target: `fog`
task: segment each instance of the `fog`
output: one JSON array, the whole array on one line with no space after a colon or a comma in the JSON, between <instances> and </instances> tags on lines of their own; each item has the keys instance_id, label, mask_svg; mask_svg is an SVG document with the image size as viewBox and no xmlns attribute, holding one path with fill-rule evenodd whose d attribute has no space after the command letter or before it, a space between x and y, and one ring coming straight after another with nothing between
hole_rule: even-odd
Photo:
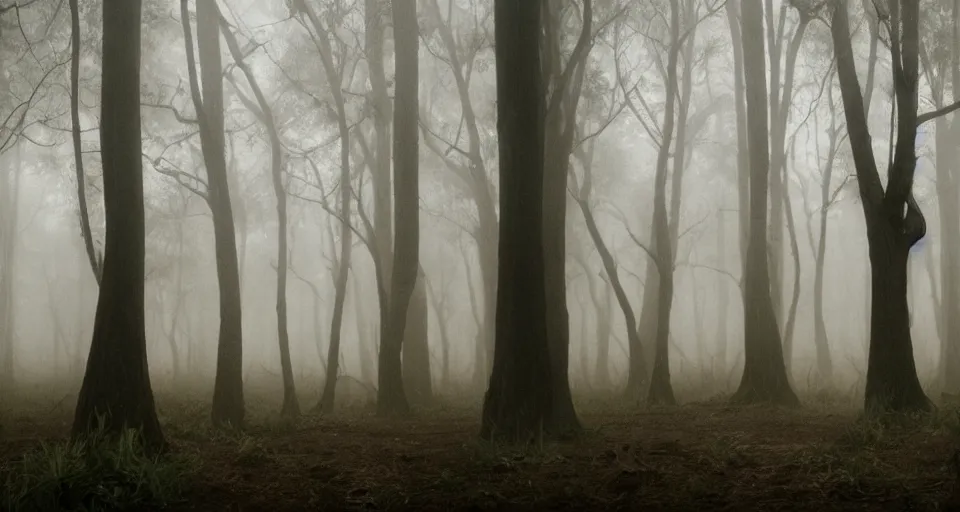
<instances>
[{"instance_id":1,"label":"fog","mask_svg":"<svg viewBox=\"0 0 960 512\"><path fill-rule=\"evenodd\" d=\"M804 404L831 402L859 412L868 385L868 355L891 345L880 331L891 308L875 307L871 334L871 267L871 246L866 227L870 221L868 152L873 155L884 201L896 196L892 176L901 171L908 186L891 220L904 234L913 198L926 222L920 240L906 247L909 336L899 338L913 354L916 376L930 399L960 392L959 332L960 298L953 260L960 261L953 75L957 77L956 9L932 0L892 11L903 24L890 39L890 6L855 2L843 6L854 59L844 58L831 33L840 16L822 2L553 0L544 3L541 37L543 184L542 205L548 336L554 344L554 325L567 325L568 385L578 410L610 402L616 411L634 411L662 401L647 390L668 360L666 384L682 404L741 396L749 381L751 354L756 338L782 352L788 386ZM400 43L394 27L399 1L197 0L215 12L208 25L194 3L143 0L140 29L140 119L145 239L144 312L147 368L165 428L180 395L192 395L208 410L231 336L241 350L246 407L289 417L291 399L303 412L384 411L382 344L391 321L384 299L408 292L400 395L421 418L437 407L468 407L474 417L485 399L494 400L502 340L495 308L505 286L526 294L527 275L497 273L507 229L502 225L501 165L531 147L498 131L498 59L495 3L470 0L413 0L418 23L417 102L401 103ZM87 371L105 254L110 243L106 227L101 124L106 103L104 9L116 9L119 1L79 2L76 23L62 0L0 2L0 411L14 416L24 399L76 402ZM399 293L391 287L402 244L400 158L414 150L419 174L419 276L416 287ZM764 272L777 329L750 339L749 267L747 251L755 218L766 219ZM768 211L747 211L757 199L747 186L757 179L754 110L763 107ZM672 268L666 354L659 348L658 299L667 267ZM71 121L71 31L79 30L76 121ZM566 320L549 312L557 300L552 260L564 269ZM414 112L418 145L405 146L395 129L405 112ZM232 258L239 278L239 310L222 305ZM912 160L901 124L916 122L915 169L900 171L900 159ZM333 409L320 403L324 387L346 385ZM919 117L904 114L911 69ZM339 323L335 314L341 267L349 268ZM503 357L536 373L534 359L513 351ZM549 198L550 183L565 183L564 208ZM751 81L751 56L763 55L762 81ZM670 242L672 262L657 259L659 240ZM77 148L84 175L82 209L78 201ZM278 272L285 275L284 307L278 307ZM758 32L747 18L754 8L764 16ZM510 160L514 183L529 171ZM565 252L550 251L551 235L563 240ZM581 49L584 11L593 15ZM288 336L291 380L282 364ZM278 217L278 193L285 199L285 220ZM851 115L850 98L867 105ZM228 326L227 316L239 321L242 334ZM551 168L568 168L560 178L550 178ZM212 92L222 86L222 112ZM847 130L856 114L867 123ZM353 210L345 220L344 196Z\"/></svg>"}]
</instances>

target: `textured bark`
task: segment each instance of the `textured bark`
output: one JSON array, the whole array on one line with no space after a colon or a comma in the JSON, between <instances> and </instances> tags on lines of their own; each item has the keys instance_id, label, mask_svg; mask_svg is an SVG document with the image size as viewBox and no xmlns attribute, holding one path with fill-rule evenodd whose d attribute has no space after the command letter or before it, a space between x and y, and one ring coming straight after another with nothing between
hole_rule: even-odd
<instances>
[{"instance_id":1,"label":"textured bark","mask_svg":"<svg viewBox=\"0 0 960 512\"><path fill-rule=\"evenodd\" d=\"M288 267L287 196L283 181L282 145L272 109L261 89L255 75L244 60L244 56L237 41L225 19L216 12L225 41L237 67L242 71L255 97L257 105L247 105L264 126L269 137L271 150L271 176L276 202L278 225L276 310L277 318L278 338L283 386L283 400L281 414L286 417L299 416L300 409L296 393L289 342L287 303L286 295Z\"/></svg>"},{"instance_id":2,"label":"textured bark","mask_svg":"<svg viewBox=\"0 0 960 512\"><path fill-rule=\"evenodd\" d=\"M419 222L418 59L418 42L419 32L415 2L400 2L393 5L394 40L396 49L396 102L393 121L394 145L394 197L395 201L394 222L396 226L388 307L388 329L381 334L377 404L378 416L391 416L409 414L409 406L405 391L401 355L405 339L408 311L418 281L420 228ZM429 393L429 354L427 350L427 389L417 388L418 393ZM411 355L416 354L419 344L415 344ZM421 394L415 398L423 400L430 398ZM425 318L425 307L418 311ZM422 346L426 346L425 331ZM378 242L385 240L378 234ZM416 329L410 329L415 337Z\"/></svg>"},{"instance_id":3,"label":"textured bark","mask_svg":"<svg viewBox=\"0 0 960 512\"><path fill-rule=\"evenodd\" d=\"M343 317L352 253L352 239L353 233L350 227L352 193L350 155L350 134L344 97L342 91L343 78L333 59L333 55L328 32L314 10L305 1L298 1L300 11L307 15L316 33L315 38L321 58L321 62L336 109L340 142L340 194L338 215L340 219L340 254L337 260L334 303L331 322L324 387L317 408L321 413L332 413L335 408L336 385L339 377L339 364ZM362 343L363 335L359 297L356 304L358 342ZM363 361L366 359L361 346L361 368L367 368Z\"/></svg>"},{"instance_id":4,"label":"textured bark","mask_svg":"<svg viewBox=\"0 0 960 512\"><path fill-rule=\"evenodd\" d=\"M71 57L70 94L72 130L71 130L75 161L75 169L77 184L78 214L80 223L81 233L90 267L99 285L100 280L102 261L95 251L93 241L89 218L85 188L85 175L82 156L81 131L79 112L79 74L80 52L80 28L78 0L70 0L71 24Z\"/></svg>"},{"instance_id":5,"label":"textured bark","mask_svg":"<svg viewBox=\"0 0 960 512\"><path fill-rule=\"evenodd\" d=\"M199 0L197 4L198 41L203 93L202 98L198 79L186 0L181 0L181 16L185 38L191 96L200 127L201 149L207 173L208 190L206 199L212 213L218 281L220 322L218 342L217 363L212 409L212 420L215 425L243 426L244 406L242 374L242 318L239 267L224 148L224 124L221 61L218 24L219 13L213 0Z\"/></svg>"},{"instance_id":6,"label":"textured bark","mask_svg":"<svg viewBox=\"0 0 960 512\"><path fill-rule=\"evenodd\" d=\"M106 433L117 434L129 428L138 429L145 446L162 449L165 443L155 409L148 368L144 319L145 231L140 123L140 74L141 2L137 0L105 0L103 6L103 45L101 127L100 131L106 223L105 250L102 278L90 351L76 409L72 432L73 438L79 438L102 425Z\"/></svg>"},{"instance_id":7,"label":"textured bark","mask_svg":"<svg viewBox=\"0 0 960 512\"><path fill-rule=\"evenodd\" d=\"M769 402L796 406L799 402L790 386L784 364L780 335L771 298L767 243L767 202L770 167L768 148L766 81L764 75L763 9L760 0L745 0L743 4L742 23L742 45L744 56L750 165L750 219L744 294L745 357L743 373L740 385L732 400L739 403Z\"/></svg>"},{"instance_id":8,"label":"textured bark","mask_svg":"<svg viewBox=\"0 0 960 512\"><path fill-rule=\"evenodd\" d=\"M911 194L916 161L915 141L918 123L917 108L919 17L919 7L916 1L890 0L890 22L895 29L891 40L897 113L896 151L890 167L887 188L883 188L871 146L865 108L856 72L846 3L839 3L833 7L831 31L848 132L856 169L862 206L867 227L872 283L869 350L865 402L867 412L925 410L932 407L920 385L916 371L909 325L909 310L907 302L907 265L910 248L925 235L926 222Z\"/></svg>"},{"instance_id":9,"label":"textured bark","mask_svg":"<svg viewBox=\"0 0 960 512\"><path fill-rule=\"evenodd\" d=\"M550 431L553 405L550 349L547 335L543 234L544 112L540 58L541 8L540 2L518 2L514 0L495 0L495 43L500 172L500 233L495 352L489 388L485 396L480 431L482 438L529 442Z\"/></svg>"}]
</instances>

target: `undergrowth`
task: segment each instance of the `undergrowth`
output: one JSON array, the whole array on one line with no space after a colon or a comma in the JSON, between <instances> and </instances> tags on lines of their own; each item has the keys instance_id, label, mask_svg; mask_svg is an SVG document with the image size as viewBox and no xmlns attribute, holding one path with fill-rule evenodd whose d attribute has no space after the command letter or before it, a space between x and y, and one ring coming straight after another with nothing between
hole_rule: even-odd
<instances>
[{"instance_id":1,"label":"undergrowth","mask_svg":"<svg viewBox=\"0 0 960 512\"><path fill-rule=\"evenodd\" d=\"M0 492L0 509L25 512L58 510L75 511L136 510L159 507L180 501L185 485L196 465L194 461L182 455L152 455L145 450L139 432L131 429L119 435L109 435L101 428L81 440L50 443L44 442L0 470L0 480L4 484Z\"/></svg>"}]
</instances>

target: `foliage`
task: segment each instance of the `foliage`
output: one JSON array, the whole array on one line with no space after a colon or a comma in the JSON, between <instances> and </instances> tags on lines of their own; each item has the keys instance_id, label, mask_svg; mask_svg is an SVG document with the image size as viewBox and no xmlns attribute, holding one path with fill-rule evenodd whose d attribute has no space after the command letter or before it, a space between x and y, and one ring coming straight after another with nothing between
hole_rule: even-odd
<instances>
[{"instance_id":1,"label":"foliage","mask_svg":"<svg viewBox=\"0 0 960 512\"><path fill-rule=\"evenodd\" d=\"M0 504L4 510L40 511L59 510L74 510L81 511L139 509L150 506L161 506L177 501L183 493L187 476L192 472L193 465L190 460L181 456L151 454L144 449L139 433L131 428L118 436L110 436L101 428L82 440L52 443L44 442L3 470L4 487L0 492Z\"/></svg>"}]
</instances>

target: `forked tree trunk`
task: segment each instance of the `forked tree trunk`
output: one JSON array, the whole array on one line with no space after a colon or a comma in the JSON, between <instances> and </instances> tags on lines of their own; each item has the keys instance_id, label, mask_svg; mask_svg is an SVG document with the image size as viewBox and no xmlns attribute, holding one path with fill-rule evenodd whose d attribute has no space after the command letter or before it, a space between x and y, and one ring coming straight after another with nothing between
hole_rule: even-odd
<instances>
[{"instance_id":1,"label":"forked tree trunk","mask_svg":"<svg viewBox=\"0 0 960 512\"><path fill-rule=\"evenodd\" d=\"M552 429L553 407L550 346L547 338L543 232L544 112L540 58L541 6L539 2L518 2L514 0L495 0L495 44L500 171L500 226L499 267L495 352L489 388L485 396L481 421L481 438L528 442L535 440Z\"/></svg>"},{"instance_id":2,"label":"forked tree trunk","mask_svg":"<svg viewBox=\"0 0 960 512\"><path fill-rule=\"evenodd\" d=\"M894 57L895 93L898 120L895 155L890 166L887 188L883 188L870 142L865 109L854 62L846 3L839 3L833 7L831 31L850 142L854 158L867 230L871 268L871 298L870 337L865 402L867 412L925 410L932 406L920 386L914 360L907 295L907 265L910 248L925 235L926 223L912 195L913 178L916 162L915 142L918 125L922 122L917 114L919 7L917 2L893 0L890 4L890 25L895 27L891 53Z\"/></svg>"},{"instance_id":3,"label":"forked tree trunk","mask_svg":"<svg viewBox=\"0 0 960 512\"><path fill-rule=\"evenodd\" d=\"M73 438L80 438L101 426L110 434L118 434L128 428L138 429L145 444L153 448L164 448L165 441L157 418L148 370L144 319L145 229L140 125L140 76L141 0L105 0L103 4L103 40L101 142L106 229L104 264L91 347L78 399L72 432Z\"/></svg>"},{"instance_id":4,"label":"forked tree trunk","mask_svg":"<svg viewBox=\"0 0 960 512\"><path fill-rule=\"evenodd\" d=\"M181 0L181 16L186 43L188 71L192 99L200 128L201 148L207 173L209 187L206 199L212 214L217 267L220 321L217 356L217 364L212 407L212 420L215 425L243 426L244 418L241 292L234 223L226 166L222 82L222 70L218 25L219 12L213 0L198 0L197 6L198 43L203 92L202 98L198 79L189 20L188 0Z\"/></svg>"},{"instance_id":5,"label":"forked tree trunk","mask_svg":"<svg viewBox=\"0 0 960 512\"><path fill-rule=\"evenodd\" d=\"M221 31L236 65L243 73L256 99L257 105L248 104L247 106L264 126L270 139L271 155L271 175L276 202L278 225L276 306L278 338L283 386L283 402L280 414L287 417L299 416L300 410L295 387L289 343L287 302L286 298L288 255L287 195L283 181L282 145L272 109L261 89L255 76L246 62L243 54L229 25L219 14L214 3L213 8L219 20Z\"/></svg>"}]
</instances>

